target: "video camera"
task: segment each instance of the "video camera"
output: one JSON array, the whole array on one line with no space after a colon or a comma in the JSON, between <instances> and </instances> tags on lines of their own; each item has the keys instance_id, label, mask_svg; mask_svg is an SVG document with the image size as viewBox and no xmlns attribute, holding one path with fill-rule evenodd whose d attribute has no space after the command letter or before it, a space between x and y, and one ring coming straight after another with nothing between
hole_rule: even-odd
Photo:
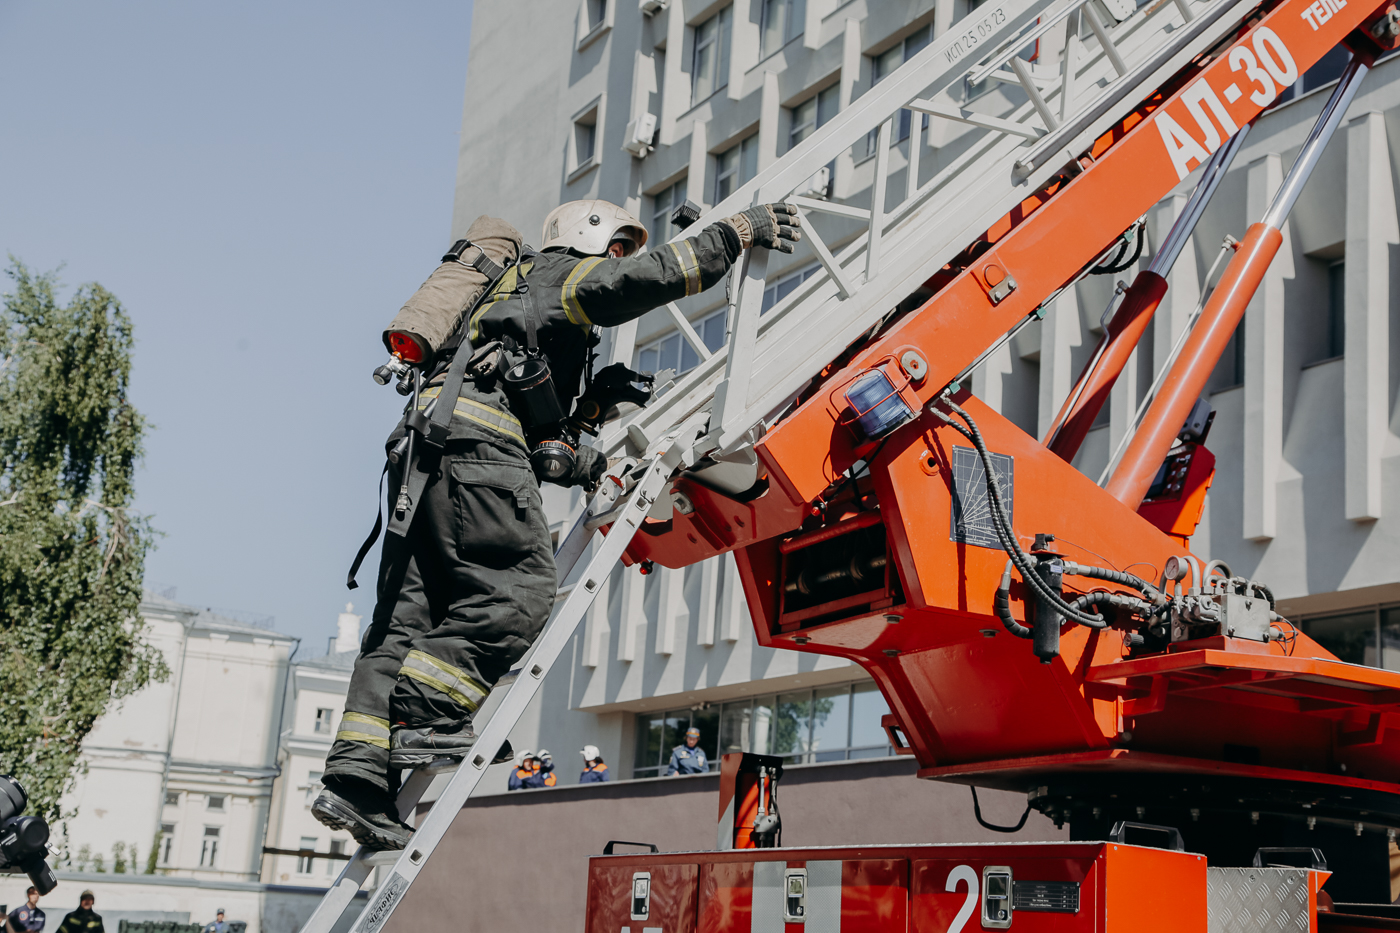
<instances>
[{"instance_id":1,"label":"video camera","mask_svg":"<svg viewBox=\"0 0 1400 933\"><path fill-rule=\"evenodd\" d=\"M28 803L27 793L18 780L8 775L0 775L0 873L11 874L24 872L41 895L47 895L56 887L57 881L45 859L50 832L47 822L38 815L23 815Z\"/></svg>"}]
</instances>

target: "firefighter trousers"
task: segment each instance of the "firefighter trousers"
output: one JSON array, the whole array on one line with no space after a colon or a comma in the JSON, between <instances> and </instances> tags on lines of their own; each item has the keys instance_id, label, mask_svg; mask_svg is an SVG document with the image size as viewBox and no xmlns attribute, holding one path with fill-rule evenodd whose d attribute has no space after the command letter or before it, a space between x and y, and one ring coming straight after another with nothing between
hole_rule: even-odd
<instances>
[{"instance_id":1,"label":"firefighter trousers","mask_svg":"<svg viewBox=\"0 0 1400 933\"><path fill-rule=\"evenodd\" d=\"M381 556L376 605L353 671L342 722L326 764L324 779L359 778L388 793L397 790L397 776L388 774L391 725L455 727L470 719L491 688L525 653L548 619L556 590L556 571L539 489L522 445L484 437L449 440L439 456L406 536L386 535ZM392 466L388 476L391 502L399 487L401 472Z\"/></svg>"}]
</instances>

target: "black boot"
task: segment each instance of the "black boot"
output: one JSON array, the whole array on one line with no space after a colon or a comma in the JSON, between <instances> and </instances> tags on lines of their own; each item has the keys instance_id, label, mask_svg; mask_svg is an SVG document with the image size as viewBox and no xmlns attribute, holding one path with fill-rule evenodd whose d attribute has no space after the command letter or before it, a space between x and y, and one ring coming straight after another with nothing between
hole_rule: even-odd
<instances>
[{"instance_id":1,"label":"black boot","mask_svg":"<svg viewBox=\"0 0 1400 933\"><path fill-rule=\"evenodd\" d=\"M348 831L359 844L367 848L380 850L405 848L415 829L397 818L397 808L392 796L363 780L329 778L326 787L311 806L313 817L330 828Z\"/></svg>"},{"instance_id":2,"label":"black boot","mask_svg":"<svg viewBox=\"0 0 1400 933\"><path fill-rule=\"evenodd\" d=\"M423 768L444 758L460 760L470 752L478 739L469 719L453 726L423 727L394 726L391 737L390 768L406 770ZM496 764L511 760L514 753L508 740L498 751L491 763Z\"/></svg>"}]
</instances>

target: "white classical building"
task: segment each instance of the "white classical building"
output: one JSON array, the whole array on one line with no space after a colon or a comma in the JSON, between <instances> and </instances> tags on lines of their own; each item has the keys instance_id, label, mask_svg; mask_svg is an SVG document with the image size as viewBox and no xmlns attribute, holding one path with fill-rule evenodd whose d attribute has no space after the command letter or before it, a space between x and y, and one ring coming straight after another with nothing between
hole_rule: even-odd
<instances>
[{"instance_id":1,"label":"white classical building","mask_svg":"<svg viewBox=\"0 0 1400 933\"><path fill-rule=\"evenodd\" d=\"M326 656L293 664L285 702L288 712L279 745L279 775L275 783L267 835L267 847L285 852L313 852L339 855L352 853L356 847L348 833L331 831L313 818L309 807L319 792L326 756L338 731L360 638L360 618L348 604L338 620L338 634ZM333 858L269 853L263 860L262 880L277 884L325 885L336 876L345 863Z\"/></svg>"}]
</instances>

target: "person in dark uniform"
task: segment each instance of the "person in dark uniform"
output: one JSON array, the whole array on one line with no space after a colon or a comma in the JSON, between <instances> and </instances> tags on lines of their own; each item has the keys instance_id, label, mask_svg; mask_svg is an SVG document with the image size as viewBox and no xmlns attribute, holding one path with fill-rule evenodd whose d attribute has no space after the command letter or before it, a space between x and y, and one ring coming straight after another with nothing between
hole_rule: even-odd
<instances>
[{"instance_id":1,"label":"person in dark uniform","mask_svg":"<svg viewBox=\"0 0 1400 933\"><path fill-rule=\"evenodd\" d=\"M38 933L44 929L46 919L44 911L38 907L39 893L36 887L31 886L26 891L27 902L10 912L7 918L7 933Z\"/></svg>"},{"instance_id":2,"label":"person in dark uniform","mask_svg":"<svg viewBox=\"0 0 1400 933\"><path fill-rule=\"evenodd\" d=\"M204 926L202 933L227 933L228 928L228 924L225 920L225 909L219 908L216 912L216 919L212 921Z\"/></svg>"},{"instance_id":3,"label":"person in dark uniform","mask_svg":"<svg viewBox=\"0 0 1400 933\"><path fill-rule=\"evenodd\" d=\"M80 904L79 908L66 914L56 933L105 933L105 929L100 915L94 912L95 896L91 890L83 890L80 895Z\"/></svg>"},{"instance_id":4,"label":"person in dark uniform","mask_svg":"<svg viewBox=\"0 0 1400 933\"><path fill-rule=\"evenodd\" d=\"M555 766L550 752L542 747L535 757L533 765L535 775L539 782L539 786L546 787L557 786L557 776L554 772Z\"/></svg>"},{"instance_id":5,"label":"person in dark uniform","mask_svg":"<svg viewBox=\"0 0 1400 933\"><path fill-rule=\"evenodd\" d=\"M598 748L593 745L585 745L581 752L584 758L585 767L579 778L579 783L596 783L607 782L610 776L606 765Z\"/></svg>"},{"instance_id":6,"label":"person in dark uniform","mask_svg":"<svg viewBox=\"0 0 1400 933\"><path fill-rule=\"evenodd\" d=\"M378 598L352 677L341 728L326 761L322 792L311 808L320 823L350 832L364 847L402 849L414 831L396 815L397 769L425 767L438 757L464 757L476 740L471 718L494 684L523 656L549 618L557 583L550 537L529 452L537 438L523 411L515 410L496 369L463 381L436 471L429 476L406 534L386 536L379 571ZM800 235L795 207L764 204L706 227L699 234L640 254L648 234L636 217L605 201L583 201L564 204L546 217L542 252L524 254L471 313L464 329L475 354L499 340L504 349L534 346L549 362L557 395L566 412L579 390L596 328L621 325L673 300L699 293L720 281L745 248L757 246L791 252ZM557 482L591 487L607 469L603 456L581 445L571 473ZM402 473L390 465L390 489L398 489ZM441 386L429 386L419 404L425 407ZM407 431L402 420L390 443Z\"/></svg>"},{"instance_id":7,"label":"person in dark uniform","mask_svg":"<svg viewBox=\"0 0 1400 933\"><path fill-rule=\"evenodd\" d=\"M516 755L516 765L511 774L508 781L508 790L512 791L524 789L532 789L546 786L542 775L539 769L539 762L534 753L528 750L523 750Z\"/></svg>"},{"instance_id":8,"label":"person in dark uniform","mask_svg":"<svg viewBox=\"0 0 1400 933\"><path fill-rule=\"evenodd\" d=\"M703 749L698 747L700 735L698 728L692 727L686 731L684 744L674 748L665 776L669 776L707 773L709 769L707 758Z\"/></svg>"}]
</instances>

